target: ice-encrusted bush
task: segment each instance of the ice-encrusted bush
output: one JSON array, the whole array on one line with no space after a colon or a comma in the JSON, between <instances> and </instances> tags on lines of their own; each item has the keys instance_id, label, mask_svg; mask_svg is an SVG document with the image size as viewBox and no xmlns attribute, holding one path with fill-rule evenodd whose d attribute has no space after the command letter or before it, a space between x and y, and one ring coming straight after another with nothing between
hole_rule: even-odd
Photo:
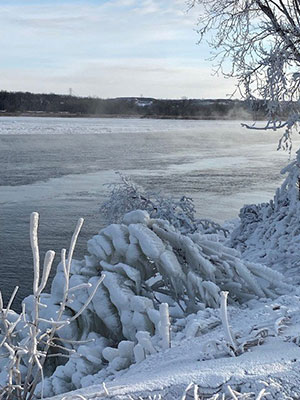
<instances>
[{"instance_id":1,"label":"ice-encrusted bush","mask_svg":"<svg viewBox=\"0 0 300 400\"><path fill-rule=\"evenodd\" d=\"M179 231L166 220L153 218L144 210L138 210L125 214L121 223L109 225L88 241L88 255L81 261L72 260L73 249L69 251L68 261L65 260L65 251L62 252L62 262L58 265L56 275L53 280L50 294L42 294L42 289L50 268L45 267L40 285L37 271L35 275L34 295L24 300L23 305L26 311L20 317L9 314L11 327L18 318L25 323L24 331L19 329L15 340L26 347L28 338L38 339L36 347L29 346L34 356L35 368L30 369L30 395L39 397L43 394L47 396L63 393L95 383L114 376L134 363L143 361L146 357L170 346L170 329L169 318L183 318L190 313L210 307L219 307L221 290L229 290L231 301L242 302L253 298L275 296L283 290L290 289L284 282L283 276L262 265L242 261L238 252L218 241L217 235L206 235L198 232L186 234ZM33 246L35 265L39 265L37 247ZM11 346L12 351L7 348L12 358L18 349ZM5 369L9 363L1 366L1 374L6 376ZM99 282L105 274L104 282L99 287ZM25 335L19 338L19 330ZM39 379L34 379L37 371ZM43 374L45 378L38 383ZM26 373L28 365L24 363Z\"/></svg>"},{"instance_id":2,"label":"ice-encrusted bush","mask_svg":"<svg viewBox=\"0 0 300 400\"><path fill-rule=\"evenodd\" d=\"M297 151L297 158L281 171L283 174L288 173L288 174L281 187L277 189L275 196L270 202L257 205L247 205L242 208L240 212L240 224L232 233L229 244L242 252L244 258L261 262L269 266L281 267L283 271L293 268L299 268L300 236L300 207L299 192L300 156L300 151Z\"/></svg>"},{"instance_id":3,"label":"ice-encrusted bush","mask_svg":"<svg viewBox=\"0 0 300 400\"><path fill-rule=\"evenodd\" d=\"M213 236L198 233L188 234L179 233L167 220L149 218L149 214L142 209L125 214L121 224L111 224L88 241L88 255L81 261L73 261L71 267L70 287L81 285L92 284L104 273L106 277L86 309L77 320L60 330L58 334L69 340L81 341L94 338L98 346L95 353L95 343L87 343L81 346L74 344L69 347L82 356L71 355L64 367L58 367L52 376L44 380L45 392L48 396L90 385L108 378L127 368L134 362L140 362L149 355L168 347L168 323L165 311L160 310L162 302L168 304L171 319L184 317L190 313L209 307L219 307L221 290L229 290L231 301L243 302L256 297L276 297L277 293L292 288L285 284L282 275L262 265L241 261L238 251L225 246ZM63 268L59 265L51 289L51 294L42 301L53 305L48 309L55 309L58 305L64 290L62 282ZM75 315L90 296L90 289L84 286L66 309L66 315Z\"/></svg>"},{"instance_id":4,"label":"ice-encrusted bush","mask_svg":"<svg viewBox=\"0 0 300 400\"><path fill-rule=\"evenodd\" d=\"M113 224L102 230L88 242L88 250L92 256L89 261L96 259L100 270L117 274L133 281L132 286L137 293L150 298L155 302L158 294L165 295L177 302L183 313L206 306L219 307L219 290L229 290L237 301L242 301L257 296L264 297L276 292L279 275L272 270L256 264L241 261L237 251L225 246L210 236L197 233L185 235L179 232L167 221L160 219L151 219L147 212L140 210L126 214L123 220L123 224ZM104 287L109 284L104 282Z\"/></svg>"},{"instance_id":5,"label":"ice-encrusted bush","mask_svg":"<svg viewBox=\"0 0 300 400\"><path fill-rule=\"evenodd\" d=\"M186 196L176 199L169 197L164 197L156 193L146 192L139 187L128 177L118 173L121 180L119 183L110 184L111 192L109 198L102 205L100 209L101 214L105 217L108 223L120 223L126 213L136 210L143 210L147 211L151 218L162 219L166 220L178 230L182 233L193 233L197 231L203 233L216 233L221 232L226 236L228 231L215 222L209 219L197 219L196 212L192 198Z\"/></svg>"}]
</instances>

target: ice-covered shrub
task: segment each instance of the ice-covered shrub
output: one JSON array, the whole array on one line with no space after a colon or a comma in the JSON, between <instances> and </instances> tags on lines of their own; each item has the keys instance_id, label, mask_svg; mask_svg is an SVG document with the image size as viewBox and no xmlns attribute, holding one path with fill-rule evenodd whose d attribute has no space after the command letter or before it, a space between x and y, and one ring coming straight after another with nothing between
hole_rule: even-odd
<instances>
[{"instance_id":1,"label":"ice-covered shrub","mask_svg":"<svg viewBox=\"0 0 300 400\"><path fill-rule=\"evenodd\" d=\"M84 357L78 358L74 353L63 368L58 367L52 376L44 380L47 396L86 386L107 379L110 374L117 374L135 362L140 362L147 356L169 346L169 326L162 303L168 304L170 319L183 318L190 313L209 307L219 307L221 290L229 290L231 300L240 302L259 297L274 297L283 290L290 289L280 274L262 265L242 261L238 252L217 241L215 236L197 233L185 234L178 231L166 220L151 218L144 209L126 213L121 224L111 224L88 241L88 255L81 261L73 261L71 267L70 287L83 285L72 302L68 302L67 315L75 315L90 296L91 289L85 286L98 280L100 275L105 274L105 279L95 294L89 305L75 323L61 329L58 334L70 340L89 340L92 334L99 343L99 355L95 355L93 343L87 343L84 348L73 345L71 348ZM63 290L63 268L59 264L47 302L52 304L51 310L58 306Z\"/></svg>"},{"instance_id":2,"label":"ice-covered shrub","mask_svg":"<svg viewBox=\"0 0 300 400\"><path fill-rule=\"evenodd\" d=\"M228 231L215 222L209 219L197 219L196 212L192 198L186 196L176 199L162 196L157 193L146 192L140 188L128 177L118 173L122 182L109 185L111 189L109 199L103 203L100 209L102 215L105 216L108 223L120 223L126 213L136 210L143 210L147 211L151 218L163 219L166 220L178 230L183 233L193 233L197 231L204 233L214 233L221 232L226 236Z\"/></svg>"},{"instance_id":3,"label":"ice-covered shrub","mask_svg":"<svg viewBox=\"0 0 300 400\"><path fill-rule=\"evenodd\" d=\"M300 204L299 195L300 151L297 151L297 158L282 170L282 174L288 173L288 174L281 187L277 189L275 196L270 202L257 205L247 205L242 208L240 212L240 224L232 233L229 244L239 250L243 253L243 258L254 260L276 268L280 267L284 271L299 267L300 237Z\"/></svg>"},{"instance_id":4,"label":"ice-covered shrub","mask_svg":"<svg viewBox=\"0 0 300 400\"><path fill-rule=\"evenodd\" d=\"M103 286L109 290L109 280L127 281L127 289L131 280L131 290L137 295L145 296L155 304L160 295L167 296L178 304L180 309L185 312L205 306L218 307L220 290L228 290L236 300L241 301L257 296L264 297L276 292L279 284L285 286L284 282L279 282L279 275L275 272L260 265L241 261L238 252L214 240L209 236L198 233L184 235L176 230L168 221L150 218L147 212L140 210L126 214L123 220L123 224L113 224L103 229L88 242L88 249L95 264L94 268L104 271L109 278L105 280ZM121 310L121 305L116 305Z\"/></svg>"},{"instance_id":5,"label":"ice-covered shrub","mask_svg":"<svg viewBox=\"0 0 300 400\"><path fill-rule=\"evenodd\" d=\"M38 221L40 216L36 213L32 213L30 223L30 235L34 269L33 294L22 303L22 313L18 315L10 309L18 288L14 291L6 308L4 308L0 291L0 352L1 356L0 371L0 399L7 399L30 400L35 397L37 385L41 382L40 387L41 395L43 391L44 376L51 374L62 361L64 357L69 357L74 351L64 344L64 339L58 336L58 332L63 328L77 321L88 305L100 284L103 278L99 279L94 286L91 294L85 303L77 313L69 316L65 313L72 296L76 290L83 287L70 288L69 281L71 262L76 241L84 219L79 220L72 238L67 260L65 248L61 254L64 277L63 281L64 289L63 294L57 307L48 309L50 304L47 300L49 296L42 294L47 283L55 254L51 249L45 255L42 273L40 277L40 258L38 242Z\"/></svg>"},{"instance_id":6,"label":"ice-covered shrub","mask_svg":"<svg viewBox=\"0 0 300 400\"><path fill-rule=\"evenodd\" d=\"M37 245L32 245L35 256L35 272L34 295L24 300L25 313L20 317L9 313L13 325L19 317L24 326L24 337L18 339L33 352L35 367L29 369L28 390L30 394L50 396L90 385L117 374L135 362L141 362L146 357L170 346L170 327L167 309L171 319L185 317L190 313L210 307L219 307L221 290L229 290L231 300L240 302L259 297L272 297L289 287L279 273L261 265L241 260L239 252L226 246L214 235L181 232L166 220L153 218L143 209L126 213L121 223L109 225L88 241L88 255L81 261L72 260L73 249L81 222L73 238L67 261L63 250L62 259L52 283L50 295L41 293L49 271L48 260L39 284L39 259ZM16 349L8 344L12 349L6 348L12 358ZM37 241L37 223L32 241ZM26 373L31 362L24 363ZM99 282L105 274L104 282L99 287ZM54 254L50 253L45 259L52 259ZM1 370L5 375L6 363ZM44 379L38 384L43 373Z\"/></svg>"}]
</instances>

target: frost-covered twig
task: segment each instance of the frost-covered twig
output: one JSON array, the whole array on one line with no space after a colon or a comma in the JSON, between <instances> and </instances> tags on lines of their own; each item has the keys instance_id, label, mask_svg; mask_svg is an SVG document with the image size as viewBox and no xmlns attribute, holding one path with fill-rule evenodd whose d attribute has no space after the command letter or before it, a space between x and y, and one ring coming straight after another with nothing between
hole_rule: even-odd
<instances>
[{"instance_id":1,"label":"frost-covered twig","mask_svg":"<svg viewBox=\"0 0 300 400\"><path fill-rule=\"evenodd\" d=\"M185 389L183 394L181 398L181 400L186 400L188 392L193 388L197 386L198 385L195 385L192 381Z\"/></svg>"},{"instance_id":2,"label":"frost-covered twig","mask_svg":"<svg viewBox=\"0 0 300 400\"><path fill-rule=\"evenodd\" d=\"M182 196L178 199L163 196L158 193L152 193L146 192L140 188L128 177L118 172L121 182L109 185L111 192L108 200L103 203L100 209L101 214L105 217L109 223L120 223L125 213L139 209L147 211L151 218L162 219L166 220L182 233L193 233L197 231L204 233L216 233L221 232L226 236L229 232L217 223L209 219L197 219L194 203L192 198L186 196Z\"/></svg>"},{"instance_id":3,"label":"frost-covered twig","mask_svg":"<svg viewBox=\"0 0 300 400\"><path fill-rule=\"evenodd\" d=\"M237 347L237 346L234 340L230 329L228 320L227 303L228 292L222 290L221 295L221 307L220 309L221 319L225 335L225 338L229 344L232 348L233 352L236 353Z\"/></svg>"},{"instance_id":4,"label":"frost-covered twig","mask_svg":"<svg viewBox=\"0 0 300 400\"><path fill-rule=\"evenodd\" d=\"M56 321L45 321L51 324L51 328L48 334L47 343L44 349L44 353L47 354L49 350L52 345L53 339L57 331L61 328L69 324L77 319L86 308L95 294L104 277L105 276L101 277L95 286L94 290L80 310L71 318L63 320L62 319L65 308L68 301L68 296L70 291L69 284L69 279L73 254L76 244L79 233L83 224L83 220L84 219L80 218L77 223L74 233L71 240L68 255L68 260L65 259L66 255L65 249L63 249L61 253L62 257L62 261L64 272L65 278L64 295L60 307ZM28 400L29 400L33 397L36 386L39 381L39 376L36 374L32 383ZM45 364L46 357L43 357L41 361L41 368Z\"/></svg>"},{"instance_id":5,"label":"frost-covered twig","mask_svg":"<svg viewBox=\"0 0 300 400\"><path fill-rule=\"evenodd\" d=\"M77 319L83 312L87 307L91 301L100 285L104 279L105 278L105 274L103 274L99 279L90 295L79 311L71 318L67 321L71 322Z\"/></svg>"},{"instance_id":6,"label":"frost-covered twig","mask_svg":"<svg viewBox=\"0 0 300 400\"><path fill-rule=\"evenodd\" d=\"M41 296L49 277L55 254L51 249L45 255L42 274L40 279L40 259L38 243L38 223L39 217L38 213L32 213L30 221L30 236L33 259L34 276L33 285L32 319L25 312L25 304L22 305L22 313L12 321L10 309L18 288L15 289L5 310L3 306L2 296L0 291L0 313L2 326L1 330L2 336L0 343L0 349L2 345L8 352L7 377L7 384L0 389L0 398L24 400L31 400L35 395L35 389L41 379L43 383L44 373L43 369L46 361L52 357L68 357L76 351L54 343L56 332L77 319L89 304L105 276L99 279L88 299L78 312L71 318L65 318L64 313L68 300L69 293L87 287L87 285L79 285L70 291L69 280L72 258L78 235L84 219L79 220L72 238L67 261L66 260L66 251L62 249L62 261L65 279L64 293L56 319L50 318L46 319L40 316L40 309L48 306L41 302ZM66 353L58 353L48 354L51 347L62 350ZM20 343L15 339L16 334L25 336ZM41 327L41 323L49 327L44 332ZM78 341L78 343L85 343L91 340ZM27 372L21 374L21 368ZM18 332L14 332L18 326ZM68 344L73 341L67 340Z\"/></svg>"}]
</instances>

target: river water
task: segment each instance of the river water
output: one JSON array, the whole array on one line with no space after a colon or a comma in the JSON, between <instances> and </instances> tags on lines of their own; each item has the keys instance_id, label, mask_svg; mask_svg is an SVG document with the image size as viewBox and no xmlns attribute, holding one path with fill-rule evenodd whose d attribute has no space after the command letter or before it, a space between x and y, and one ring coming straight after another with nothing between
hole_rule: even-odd
<instances>
[{"instance_id":1,"label":"river water","mask_svg":"<svg viewBox=\"0 0 300 400\"><path fill-rule=\"evenodd\" d=\"M42 253L51 248L59 253L61 248L68 246L76 222L79 217L85 217L85 224L76 251L76 257L81 258L86 252L86 241L105 224L99 212L99 205L109 196L106 184L118 181L116 170L128 176L146 190L176 197L184 194L193 197L199 217L208 217L220 222L237 216L242 204L267 201L272 197L275 189L283 181L279 170L289 162L287 153L275 151L281 133L247 130L241 126L239 121L193 121L177 120L52 118L10 117L0 117L0 267L1 275L0 286L6 300L16 284L20 286L15 308L20 300L31 293L32 279L32 262L29 238L29 216L32 211L40 212L40 247ZM300 142L296 137L294 147L299 147Z\"/></svg>"}]
</instances>

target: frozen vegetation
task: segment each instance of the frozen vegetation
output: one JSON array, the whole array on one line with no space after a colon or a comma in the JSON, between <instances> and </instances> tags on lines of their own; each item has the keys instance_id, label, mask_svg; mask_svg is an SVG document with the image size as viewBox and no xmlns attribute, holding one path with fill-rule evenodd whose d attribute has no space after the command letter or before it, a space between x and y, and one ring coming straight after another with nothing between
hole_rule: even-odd
<instances>
[{"instance_id":1,"label":"frozen vegetation","mask_svg":"<svg viewBox=\"0 0 300 400\"><path fill-rule=\"evenodd\" d=\"M25 399L58 396L54 399L95 399L99 398L124 399L292 399L300 398L300 335L300 312L298 272L298 253L300 244L298 180L300 157L299 151L296 159L283 171L287 177L270 202L258 205L247 205L241 210L239 222L230 230L211 221L196 218L192 200L184 197L179 200L168 199L142 192L123 176L121 184L113 187L110 200L101 207L110 224L87 242L87 255L81 260L72 260L73 249L83 221L79 220L67 255L64 249L49 293L43 293L55 253L50 251L46 255L41 278L37 232L38 216L35 212L31 218L31 242L34 261L33 295L23 300L23 312L19 315L11 310L11 303L5 309L1 303L0 369L1 399Z\"/></svg>"}]
</instances>

